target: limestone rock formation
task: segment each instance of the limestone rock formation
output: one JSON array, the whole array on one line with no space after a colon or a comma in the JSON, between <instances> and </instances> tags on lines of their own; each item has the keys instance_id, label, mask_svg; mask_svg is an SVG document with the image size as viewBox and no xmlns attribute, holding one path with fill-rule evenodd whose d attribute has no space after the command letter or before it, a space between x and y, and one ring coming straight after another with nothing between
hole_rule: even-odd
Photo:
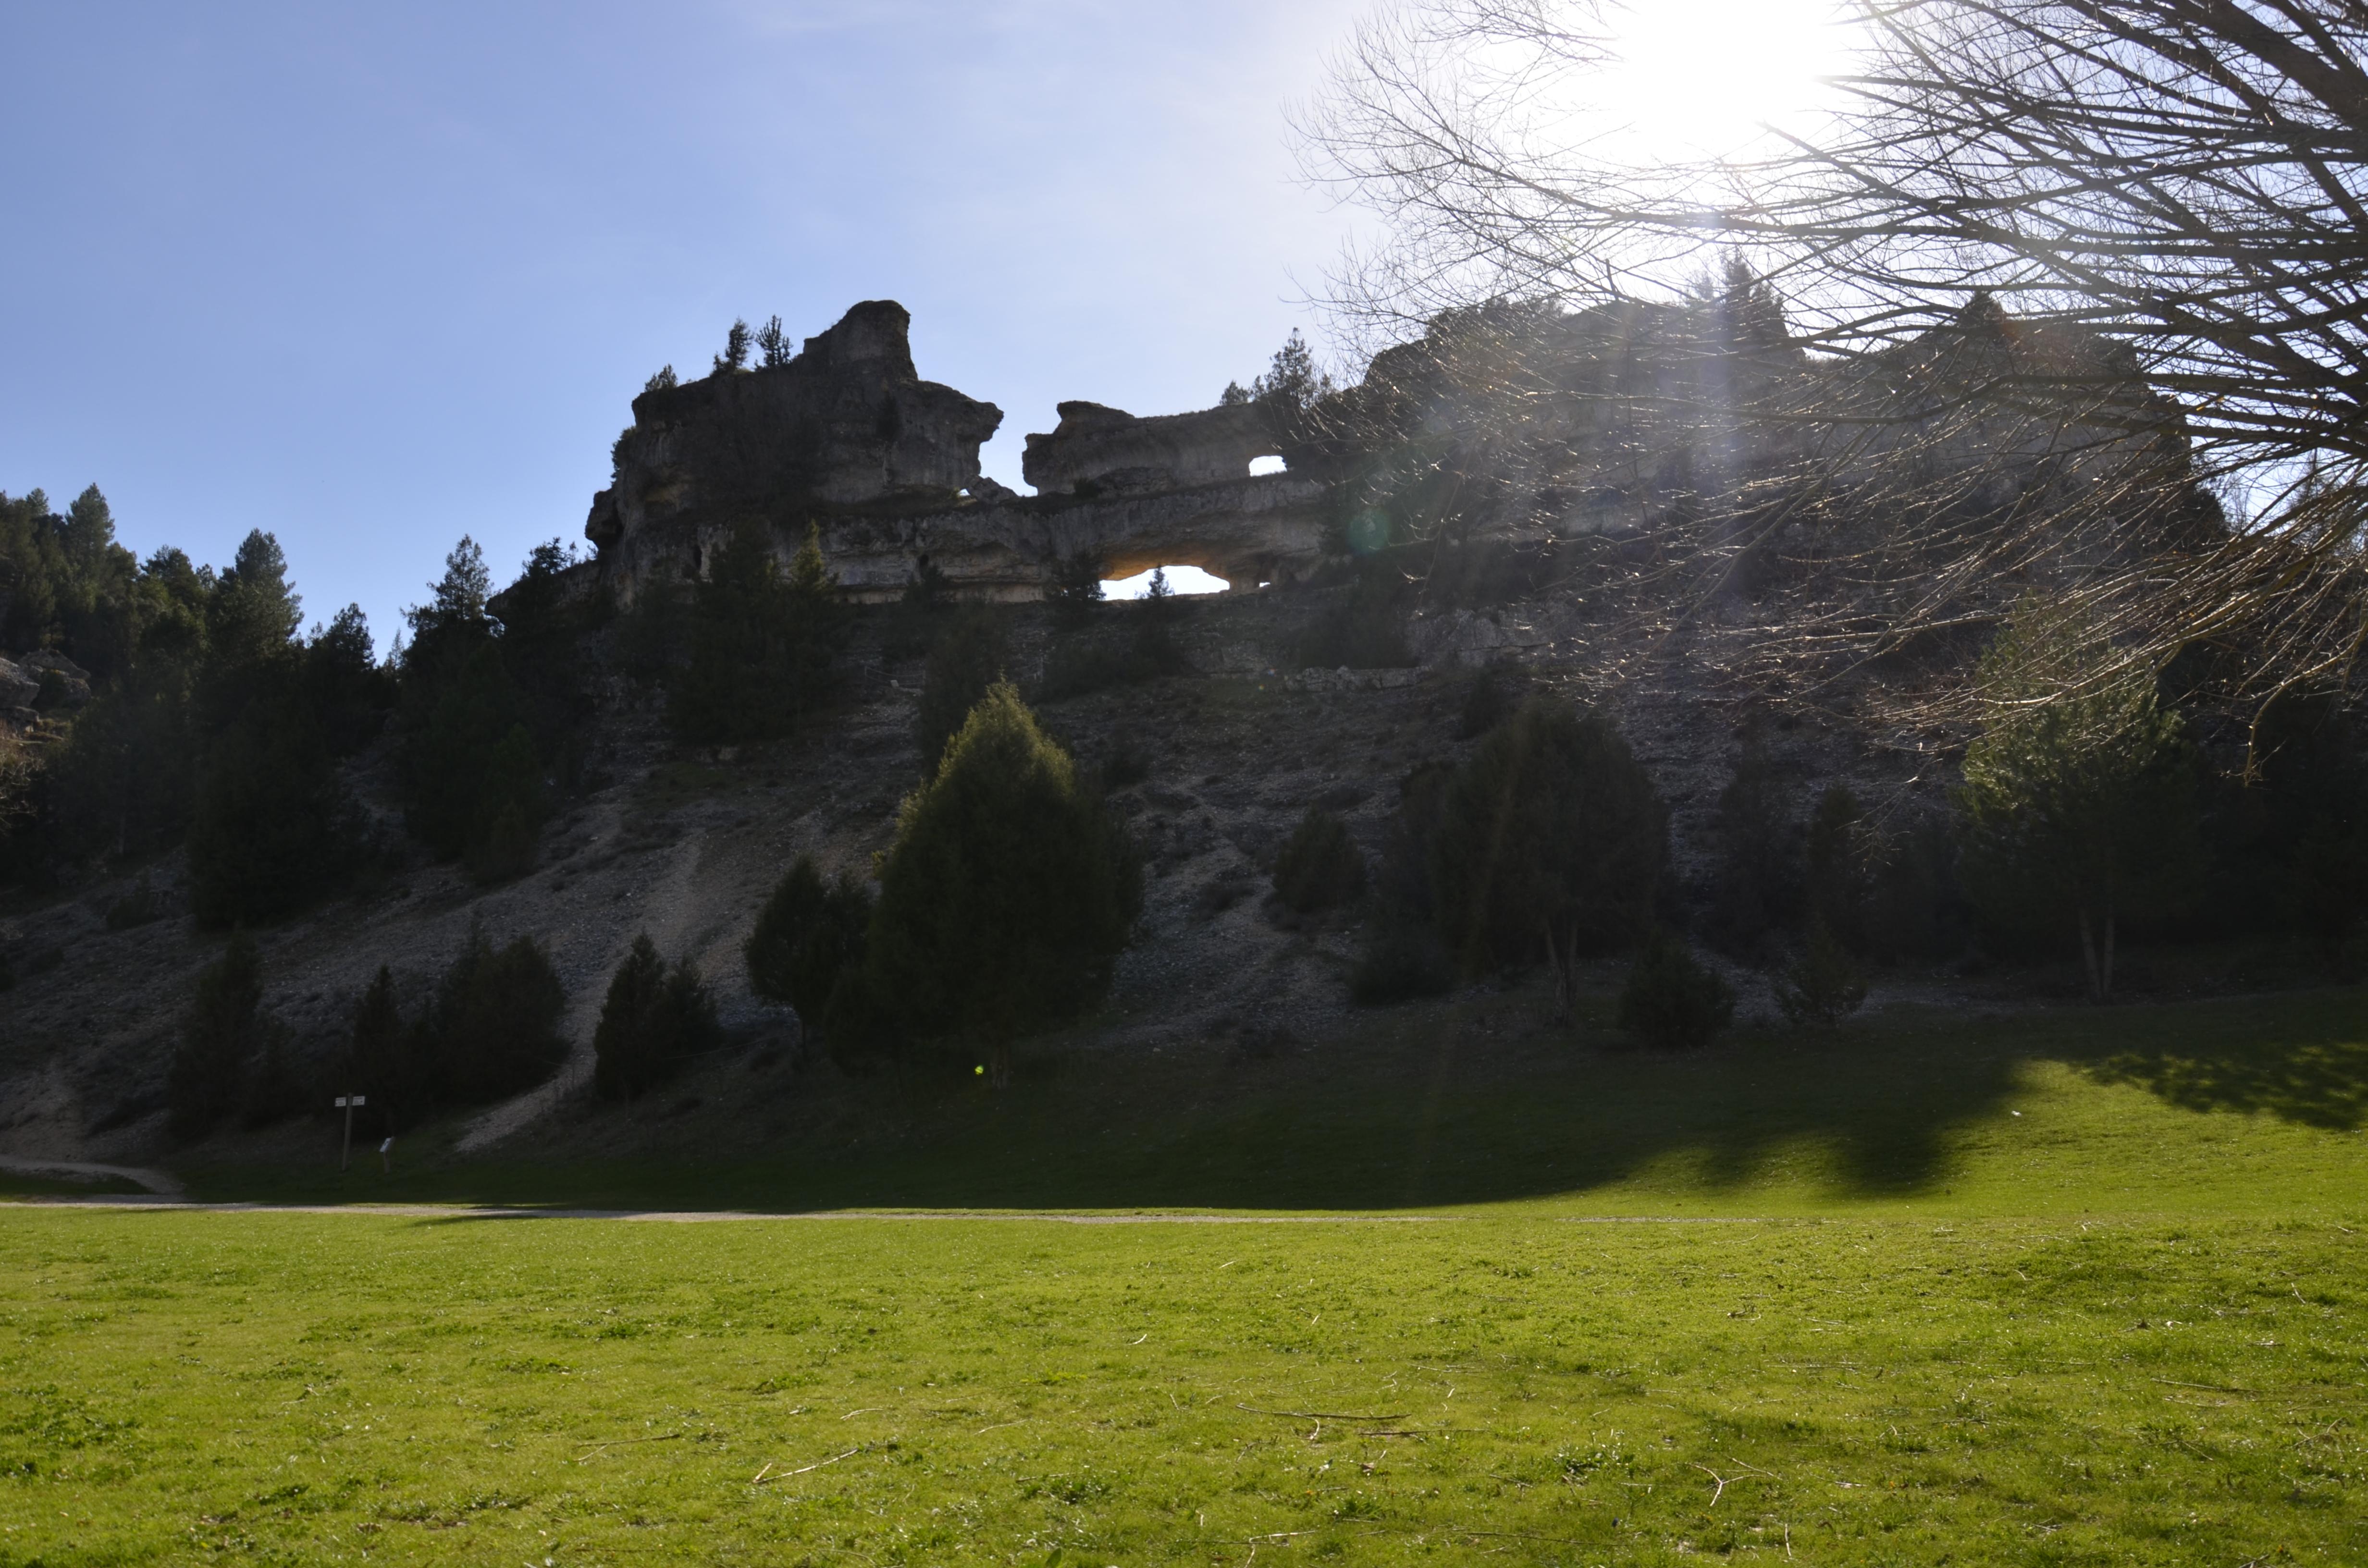
<instances>
[{"instance_id":1,"label":"limestone rock formation","mask_svg":"<svg viewBox=\"0 0 2368 1568\"><path fill-rule=\"evenodd\" d=\"M0 719L22 727L28 727L38 719L32 706L40 693L40 683L37 677L14 662L0 657Z\"/></svg>"},{"instance_id":2,"label":"limestone rock formation","mask_svg":"<svg viewBox=\"0 0 2368 1568\"><path fill-rule=\"evenodd\" d=\"M1002 423L998 408L917 377L908 346L909 313L892 301L859 303L784 367L718 373L677 386L646 390L633 401L634 424L616 442L613 483L594 498L585 533L599 550L604 576L625 602L652 569L700 574L715 538L746 517L788 528L847 512L904 513L946 506L979 479L979 447Z\"/></svg>"},{"instance_id":3,"label":"limestone rock formation","mask_svg":"<svg viewBox=\"0 0 2368 1568\"><path fill-rule=\"evenodd\" d=\"M44 674L51 676L57 694L56 700L66 707L81 707L91 700L92 693L89 673L64 655L50 649L40 649L23 656L18 662L24 674L34 680L38 690Z\"/></svg>"},{"instance_id":4,"label":"limestone rock formation","mask_svg":"<svg viewBox=\"0 0 2368 1568\"><path fill-rule=\"evenodd\" d=\"M1263 408L1254 403L1226 405L1175 415L1140 417L1091 402L1075 401L1059 403L1060 422L1053 433L1028 436L1023 459L1023 477L1042 494L1169 490L1246 478L1252 459L1281 453L1281 441Z\"/></svg>"},{"instance_id":5,"label":"limestone rock formation","mask_svg":"<svg viewBox=\"0 0 2368 1568\"><path fill-rule=\"evenodd\" d=\"M1985 300L1921 342L1858 361L1814 359L1790 336L1773 295L1748 290L1669 303L1619 301L1580 310L1508 304L1440 317L1420 338L1379 354L1360 383L1304 409L1269 400L1147 418L1087 401L1063 402L1056 429L1028 436L1022 471L1038 494L1024 497L980 475L978 448L1000 425L999 410L916 376L903 307L885 301L858 305L788 365L643 392L616 450L616 482L596 498L586 532L599 548L593 574L624 605L652 578L697 579L731 529L751 518L768 524L784 562L817 525L828 566L850 598L894 598L926 564L973 598L1035 599L1062 562L1090 557L1111 577L1184 563L1247 586L1306 577L1332 552L1440 537L1545 546L1585 538L1674 544L1713 538L1719 520L1820 494L1861 520L2032 506L2053 517L2100 494L2151 487L2104 483L2121 470L2175 474L2183 438L2135 372L2083 337L2017 324ZM2078 408L2016 399L2014 386L2050 380L2074 361L2100 392ZM2117 517L2103 517L2069 552L2112 551ZM1251 461L1271 454L1286 472L1252 475Z\"/></svg>"},{"instance_id":6,"label":"limestone rock formation","mask_svg":"<svg viewBox=\"0 0 2368 1568\"><path fill-rule=\"evenodd\" d=\"M1322 483L1286 475L1250 475L1251 460L1281 449L1266 411L1247 404L1145 419L1090 403L1064 403L1056 430L1029 437L1024 472L1041 494L1025 497L980 475L979 449L1003 417L996 407L918 377L909 354L907 312L891 301L860 303L784 368L717 374L634 399L635 423L617 441L614 483L595 497L585 532L599 551L590 573L624 606L652 579L695 580L731 529L752 518L770 526L783 560L797 549L809 524L820 527L826 562L851 598L894 598L926 563L975 597L1036 599L1055 565L1082 554L1121 576L1164 564L1190 564L1251 585L1306 572L1323 557Z\"/></svg>"}]
</instances>

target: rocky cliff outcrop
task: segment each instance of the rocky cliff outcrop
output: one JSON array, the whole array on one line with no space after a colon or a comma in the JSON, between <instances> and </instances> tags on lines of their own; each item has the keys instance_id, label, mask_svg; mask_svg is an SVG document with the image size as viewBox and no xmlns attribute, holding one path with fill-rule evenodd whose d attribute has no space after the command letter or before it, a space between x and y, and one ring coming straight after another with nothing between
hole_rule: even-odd
<instances>
[{"instance_id":1,"label":"rocky cliff outcrop","mask_svg":"<svg viewBox=\"0 0 2368 1568\"><path fill-rule=\"evenodd\" d=\"M1060 562L1088 555L1120 576L1163 564L1194 564L1234 582L1262 583L1308 571L1322 559L1324 484L1286 475L1250 475L1251 460L1280 450L1271 416L1252 404L1145 418L1088 403L1064 403L1055 431L1029 436L1024 472L1042 494L1026 497L981 477L978 449L1000 426L1000 410L917 376L909 352L907 312L891 301L862 303L782 368L716 374L676 387L649 389L633 402L635 423L617 440L614 483L595 497L585 532L599 551L590 573L624 606L652 579L697 579L723 539L750 519L768 528L785 561L816 526L829 567L852 598L894 597L926 563L975 597L1035 599Z\"/></svg>"},{"instance_id":2,"label":"rocky cliff outcrop","mask_svg":"<svg viewBox=\"0 0 2368 1568\"><path fill-rule=\"evenodd\" d=\"M1306 577L1327 553L1438 535L1548 544L1596 536L1682 546L1714 538L1717 519L1814 495L1865 522L2033 506L2054 514L2176 483L2184 437L2131 366L2084 335L2014 323L1986 300L1918 343L1854 361L1814 360L1790 337L1773 297L1763 293L1662 304L1625 301L1580 311L1499 306L1440 319L1423 337L1377 355L1361 382L1308 410L1259 402L1147 418L1087 401L1062 403L1056 429L1028 436L1022 471L1039 494L1025 497L980 476L978 448L1000 425L999 410L916 376L901 305L860 304L786 366L645 391L616 450L616 482L596 498L586 532L600 549L595 574L624 605L653 577L698 578L722 540L750 518L768 526L784 561L816 525L828 565L852 598L893 598L926 564L973 597L1033 599L1063 562L1091 556L1113 577L1164 564L1193 564L1241 586ZM2121 522L2093 517L2073 551L2097 560ZM1253 460L1281 456L1287 472L1253 476ZM2142 469L2152 472L2138 485L2101 482Z\"/></svg>"},{"instance_id":3,"label":"rocky cliff outcrop","mask_svg":"<svg viewBox=\"0 0 2368 1568\"><path fill-rule=\"evenodd\" d=\"M906 513L944 507L979 481L979 448L1001 424L1000 409L917 376L908 347L909 313L892 301L858 304L783 367L717 373L679 386L646 389L633 403L634 423L615 444L613 483L595 497L585 532L600 551L603 574L624 601L652 571L700 574L716 538L747 517L787 529L848 512Z\"/></svg>"},{"instance_id":4,"label":"rocky cliff outcrop","mask_svg":"<svg viewBox=\"0 0 2368 1568\"><path fill-rule=\"evenodd\" d=\"M1060 421L1054 431L1026 437L1022 474L1042 494L1172 490L1247 478L1255 458L1281 454L1281 439L1266 410L1255 403L1230 404L1182 415L1142 417L1090 402L1072 401L1057 405Z\"/></svg>"}]
</instances>

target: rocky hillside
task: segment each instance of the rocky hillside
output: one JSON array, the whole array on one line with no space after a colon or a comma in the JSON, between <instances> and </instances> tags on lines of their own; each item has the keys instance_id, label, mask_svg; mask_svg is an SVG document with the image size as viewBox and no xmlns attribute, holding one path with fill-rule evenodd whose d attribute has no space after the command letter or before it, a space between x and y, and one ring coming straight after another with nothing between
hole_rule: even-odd
<instances>
[{"instance_id":1,"label":"rocky hillside","mask_svg":"<svg viewBox=\"0 0 2368 1568\"><path fill-rule=\"evenodd\" d=\"M1188 605L1178 634L1196 674L1039 702L1045 723L1090 767L1124 754L1112 802L1145 858L1146 907L1104 1016L1070 1043L1116 1052L1239 1046L1329 1034L1347 1026L1354 917L1291 917L1267 902L1273 853L1310 803L1339 812L1369 856L1378 852L1402 778L1423 762L1456 758L1474 671L1486 662L1613 708L1671 806L1678 878L1701 901L1711 812L1729 774L1738 726L1755 722L1802 790L1846 776L1866 800L1912 811L1928 791L1915 754L1870 748L1848 728L1761 718L1708 689L1685 647L1616 671L1591 658L1585 614L1552 592L1487 612L1417 613L1404 628L1418 666L1372 669L1294 669L1290 653L1350 588L1226 596ZM923 664L917 653L882 653L883 611L858 624L846 700L797 739L758 748L683 751L666 737L658 693L603 675L587 788L552 824L531 874L490 890L416 852L351 895L259 935L270 1011L291 1028L316 1098L327 1096L359 994L382 963L416 1007L476 924L497 940L529 934L546 944L569 990L573 1059L550 1085L447 1130L460 1153L484 1153L526 1132L547 1151L589 1116L590 1038L607 979L637 933L700 965L717 990L734 1055L780 1062L791 1096L823 1080L795 1074L797 1020L749 994L738 950L769 887L797 855L866 872L920 766L912 727ZM222 1134L200 1150L173 1149L164 1135L163 1074L198 971L222 947L188 916L178 855L6 914L0 941L19 978L0 1006L0 1155L130 1163L252 1157L318 1143L317 1129ZM1064 638L1042 606L1000 609L1022 683L1038 676ZM392 829L397 806L383 745L354 767L354 788ZM1142 608L1114 604L1099 610L1106 636Z\"/></svg>"}]
</instances>

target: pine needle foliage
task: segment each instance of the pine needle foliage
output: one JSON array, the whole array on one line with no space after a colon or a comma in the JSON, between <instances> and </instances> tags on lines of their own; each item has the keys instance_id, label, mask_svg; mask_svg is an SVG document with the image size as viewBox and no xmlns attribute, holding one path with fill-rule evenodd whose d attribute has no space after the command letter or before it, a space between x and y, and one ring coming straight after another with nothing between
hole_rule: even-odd
<instances>
[{"instance_id":1,"label":"pine needle foliage","mask_svg":"<svg viewBox=\"0 0 2368 1568\"><path fill-rule=\"evenodd\" d=\"M202 970L166 1076L168 1128L176 1138L199 1139L243 1103L251 1061L262 1043L264 1021L260 1010L263 989L261 955L254 938L244 930L233 931L221 957Z\"/></svg>"},{"instance_id":2,"label":"pine needle foliage","mask_svg":"<svg viewBox=\"0 0 2368 1568\"><path fill-rule=\"evenodd\" d=\"M1619 1026L1641 1043L1661 1050L1697 1049L1707 1045L1732 1021L1736 995L1724 980L1699 961L1678 938L1664 936L1650 942L1632 964L1622 991L1618 1011Z\"/></svg>"},{"instance_id":3,"label":"pine needle foliage","mask_svg":"<svg viewBox=\"0 0 2368 1568\"><path fill-rule=\"evenodd\" d=\"M1312 805L1279 853L1273 880L1276 897L1290 909L1305 914L1354 902L1362 896L1366 879L1365 858L1338 816Z\"/></svg>"},{"instance_id":4,"label":"pine needle foliage","mask_svg":"<svg viewBox=\"0 0 2368 1568\"><path fill-rule=\"evenodd\" d=\"M2001 923L2025 918L2078 932L2092 995L2100 1001L2111 994L2117 920L2124 913L2173 907L2188 891L2199 857L2195 758L2178 715L2160 704L2152 670L2127 665L2076 616L2035 597L2020 606L1977 668L1986 720L1984 732L1968 748L1957 802L1963 817L1967 881L1988 915Z\"/></svg>"},{"instance_id":5,"label":"pine needle foliage","mask_svg":"<svg viewBox=\"0 0 2368 1568\"><path fill-rule=\"evenodd\" d=\"M771 1000L786 1003L797 1011L806 1041L820 1040L830 998L843 980L860 971L873 902L864 884L843 871L835 882L825 881L811 856L801 856L774 889L743 949L752 990Z\"/></svg>"},{"instance_id":6,"label":"pine needle foliage","mask_svg":"<svg viewBox=\"0 0 2368 1568\"><path fill-rule=\"evenodd\" d=\"M594 1090L600 1098L632 1100L671 1078L690 1059L719 1047L723 1037L712 998L696 966L684 959L669 969L647 934L638 935L612 979L595 1034Z\"/></svg>"},{"instance_id":7,"label":"pine needle foliage","mask_svg":"<svg viewBox=\"0 0 2368 1568\"><path fill-rule=\"evenodd\" d=\"M865 971L870 996L909 1040L978 1047L994 1059L998 1081L1006 1078L1011 1041L1072 1021L1100 1003L1140 903L1139 873L1121 836L1064 750L1043 733L1010 682L992 685L949 744L935 775L905 801L894 843L882 864L882 895L871 929Z\"/></svg>"},{"instance_id":8,"label":"pine needle foliage","mask_svg":"<svg viewBox=\"0 0 2368 1568\"><path fill-rule=\"evenodd\" d=\"M1653 786L1610 718L1553 697L1538 696L1486 737L1448 785L1429 836L1429 889L1439 930L1468 974L1528 965L1545 953L1561 964L1567 954L1612 950L1634 940L1650 920L1666 858L1667 812Z\"/></svg>"},{"instance_id":9,"label":"pine needle foliage","mask_svg":"<svg viewBox=\"0 0 2368 1568\"><path fill-rule=\"evenodd\" d=\"M1786 969L1776 984L1776 998L1785 1019L1795 1027L1813 1026L1831 1029L1863 1004L1869 988L1866 974L1848 949L1822 922L1813 924L1803 954Z\"/></svg>"}]
</instances>

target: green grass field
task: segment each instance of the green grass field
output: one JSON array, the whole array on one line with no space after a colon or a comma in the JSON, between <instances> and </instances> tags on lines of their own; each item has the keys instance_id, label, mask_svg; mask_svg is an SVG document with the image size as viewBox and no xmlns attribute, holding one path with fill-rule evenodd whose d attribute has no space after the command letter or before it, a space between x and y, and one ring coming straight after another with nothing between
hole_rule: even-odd
<instances>
[{"instance_id":1,"label":"green grass field","mask_svg":"<svg viewBox=\"0 0 2368 1568\"><path fill-rule=\"evenodd\" d=\"M0 1565L190 1562L1306 1564L1493 1559L1538 1563L2196 1563L2368 1561L2362 1390L2368 1390L2368 1053L2358 991L1964 1025L1895 1018L1814 1043L1753 1039L1692 1060L1490 1046L1469 1017L1403 1015L1363 1046L1362 1081L1329 1055L1210 1078L1184 1067L1102 1080L1076 1064L996 1098L912 1085L886 1096L828 1157L689 1172L643 1167L441 1169L370 1186L277 1176L285 1195L1026 1209L1235 1209L1265 1221L1087 1223L1044 1218L764 1218L691 1222L412 1214L129 1211L21 1204L0 1210ZM215 1191L269 1187L260 1173L211 1172Z\"/></svg>"}]
</instances>

